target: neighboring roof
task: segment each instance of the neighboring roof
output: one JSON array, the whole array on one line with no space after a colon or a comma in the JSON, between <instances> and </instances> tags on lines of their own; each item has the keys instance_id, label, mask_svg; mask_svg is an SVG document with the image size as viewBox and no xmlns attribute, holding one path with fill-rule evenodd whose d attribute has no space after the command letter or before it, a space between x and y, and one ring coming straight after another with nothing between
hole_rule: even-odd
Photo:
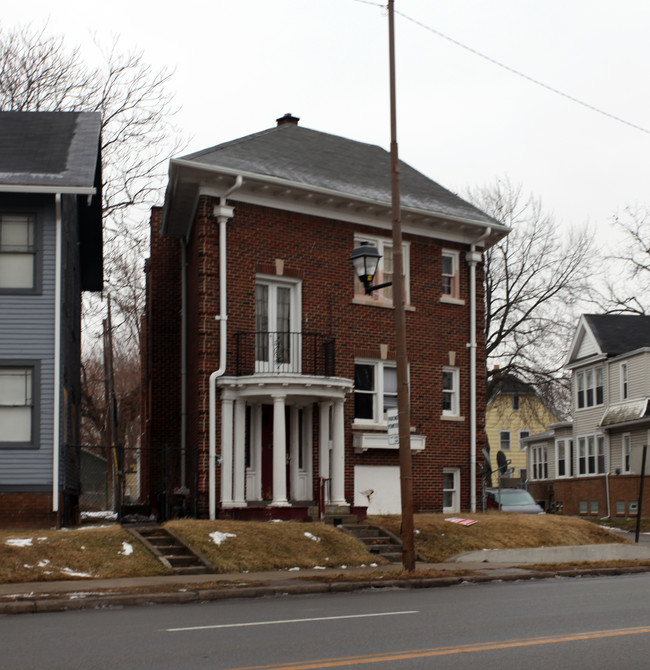
<instances>
[{"instance_id":1,"label":"neighboring roof","mask_svg":"<svg viewBox=\"0 0 650 670\"><path fill-rule=\"evenodd\" d=\"M101 113L92 112L0 112L0 190L50 193L65 192L87 194L96 193L96 177L100 155Z\"/></svg>"},{"instance_id":2,"label":"neighboring roof","mask_svg":"<svg viewBox=\"0 0 650 670\"><path fill-rule=\"evenodd\" d=\"M286 123L284 118L274 127L172 160L163 221L163 234L181 235L186 233L183 227L192 217L200 188L206 186L211 178L228 176L229 183L214 187L224 192L237 174L243 176L244 184L230 199L253 202L259 201L261 186L269 193L275 190L286 195L290 192L304 205L308 198L316 196L310 204L320 203L321 215L327 215L328 200L338 200L331 210L341 209L342 200L357 203L369 210L377 211L391 207L391 169L390 154L381 147L299 126L294 116ZM509 232L507 227L400 160L400 192L401 208L414 214L466 225L475 237L490 226L492 243Z\"/></svg>"},{"instance_id":3,"label":"neighboring roof","mask_svg":"<svg viewBox=\"0 0 650 670\"><path fill-rule=\"evenodd\" d=\"M608 407L599 425L603 427L610 427L616 425L638 421L642 419L646 419L650 417L650 404L647 397L615 404Z\"/></svg>"},{"instance_id":4,"label":"neighboring roof","mask_svg":"<svg viewBox=\"0 0 650 670\"><path fill-rule=\"evenodd\" d=\"M530 384L521 380L515 376L510 374L500 374L492 377L488 386L488 396L490 401L499 395L510 395L533 396L537 395L535 388Z\"/></svg>"},{"instance_id":5,"label":"neighboring roof","mask_svg":"<svg viewBox=\"0 0 650 670\"><path fill-rule=\"evenodd\" d=\"M650 346L650 316L642 315L618 314L586 314L584 318L597 342L601 352L611 357Z\"/></svg>"},{"instance_id":6,"label":"neighboring roof","mask_svg":"<svg viewBox=\"0 0 650 670\"><path fill-rule=\"evenodd\" d=\"M185 156L185 160L257 174L261 174L372 200L389 203L391 199L390 154L381 147L314 130L289 123L272 128ZM477 220L488 225L496 223L492 218L400 160L401 202L403 206Z\"/></svg>"}]
</instances>

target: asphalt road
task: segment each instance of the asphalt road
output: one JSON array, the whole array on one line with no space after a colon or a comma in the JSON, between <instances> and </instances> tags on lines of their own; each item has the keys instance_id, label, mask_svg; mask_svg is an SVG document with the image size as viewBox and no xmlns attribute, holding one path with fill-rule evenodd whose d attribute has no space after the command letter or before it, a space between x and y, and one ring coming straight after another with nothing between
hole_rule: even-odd
<instances>
[{"instance_id":1,"label":"asphalt road","mask_svg":"<svg viewBox=\"0 0 650 670\"><path fill-rule=\"evenodd\" d=\"M196 605L157 606L0 617L0 667L15 670L42 669L205 669L263 668L267 670L305 670L315 668L382 668L393 670L464 668L496 669L513 668L647 668L650 645L650 574L463 585L442 589L380 590L327 595L230 600Z\"/></svg>"}]
</instances>

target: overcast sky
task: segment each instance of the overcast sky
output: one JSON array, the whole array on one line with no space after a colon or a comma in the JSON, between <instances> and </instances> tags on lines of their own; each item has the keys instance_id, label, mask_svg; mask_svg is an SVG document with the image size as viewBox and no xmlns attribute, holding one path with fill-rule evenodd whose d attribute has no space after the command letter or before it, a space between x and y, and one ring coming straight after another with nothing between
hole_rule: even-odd
<instances>
[{"instance_id":1,"label":"overcast sky","mask_svg":"<svg viewBox=\"0 0 650 670\"><path fill-rule=\"evenodd\" d=\"M181 3L113 0L109 2L21 0L3 8L1 21L5 28L30 21L39 26L47 19L50 32L67 34L72 44L90 42L93 32L104 42L119 34L123 50L141 49L150 63L176 70L171 86L181 107L175 123L190 138L185 154L276 125L274 120L288 111L301 118L300 125L387 147L390 139L388 84L387 16L385 9L360 0L188 0ZM399 157L456 193L505 177L540 197L545 208L567 227L589 223L602 235L607 234L613 214L628 205L649 203L648 170L650 135L594 112L515 75L412 22L396 16ZM534 79L643 128L650 129L650 98L648 71L650 60L650 2L643 0L396 0L396 10Z\"/></svg>"}]
</instances>

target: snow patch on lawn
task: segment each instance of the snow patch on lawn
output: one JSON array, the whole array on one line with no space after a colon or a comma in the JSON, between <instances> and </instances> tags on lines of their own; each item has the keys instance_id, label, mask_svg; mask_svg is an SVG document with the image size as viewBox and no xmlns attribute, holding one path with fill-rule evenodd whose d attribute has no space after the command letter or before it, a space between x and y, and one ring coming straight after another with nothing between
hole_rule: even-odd
<instances>
[{"instance_id":1,"label":"snow patch on lawn","mask_svg":"<svg viewBox=\"0 0 650 670\"><path fill-rule=\"evenodd\" d=\"M321 538L312 534L313 533L308 532L304 532L304 536L316 542L321 542Z\"/></svg>"},{"instance_id":2,"label":"snow patch on lawn","mask_svg":"<svg viewBox=\"0 0 650 670\"><path fill-rule=\"evenodd\" d=\"M9 546L21 547L25 547L32 546L33 538L10 538L5 541L5 544Z\"/></svg>"},{"instance_id":3,"label":"snow patch on lawn","mask_svg":"<svg viewBox=\"0 0 650 670\"><path fill-rule=\"evenodd\" d=\"M118 554L126 556L128 556L132 554L134 550L133 545L125 541L122 544L122 549Z\"/></svg>"},{"instance_id":4,"label":"snow patch on lawn","mask_svg":"<svg viewBox=\"0 0 650 670\"><path fill-rule=\"evenodd\" d=\"M216 545L221 545L227 538L232 537L236 537L236 534L228 533L224 533L217 531L212 532L208 535Z\"/></svg>"},{"instance_id":5,"label":"snow patch on lawn","mask_svg":"<svg viewBox=\"0 0 650 670\"><path fill-rule=\"evenodd\" d=\"M61 572L68 576L81 577L91 577L93 576L89 573L79 572L74 571L70 568L66 567L66 568L61 569Z\"/></svg>"}]
</instances>

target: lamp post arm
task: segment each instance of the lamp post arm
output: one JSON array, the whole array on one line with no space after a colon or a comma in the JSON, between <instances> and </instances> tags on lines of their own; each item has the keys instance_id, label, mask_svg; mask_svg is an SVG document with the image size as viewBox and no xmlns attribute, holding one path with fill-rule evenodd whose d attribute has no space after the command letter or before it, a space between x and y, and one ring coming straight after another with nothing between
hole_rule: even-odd
<instances>
[{"instance_id":1,"label":"lamp post arm","mask_svg":"<svg viewBox=\"0 0 650 670\"><path fill-rule=\"evenodd\" d=\"M373 291L383 288L389 287L393 285L393 281L375 285L365 284L364 286L366 295L370 295Z\"/></svg>"}]
</instances>

